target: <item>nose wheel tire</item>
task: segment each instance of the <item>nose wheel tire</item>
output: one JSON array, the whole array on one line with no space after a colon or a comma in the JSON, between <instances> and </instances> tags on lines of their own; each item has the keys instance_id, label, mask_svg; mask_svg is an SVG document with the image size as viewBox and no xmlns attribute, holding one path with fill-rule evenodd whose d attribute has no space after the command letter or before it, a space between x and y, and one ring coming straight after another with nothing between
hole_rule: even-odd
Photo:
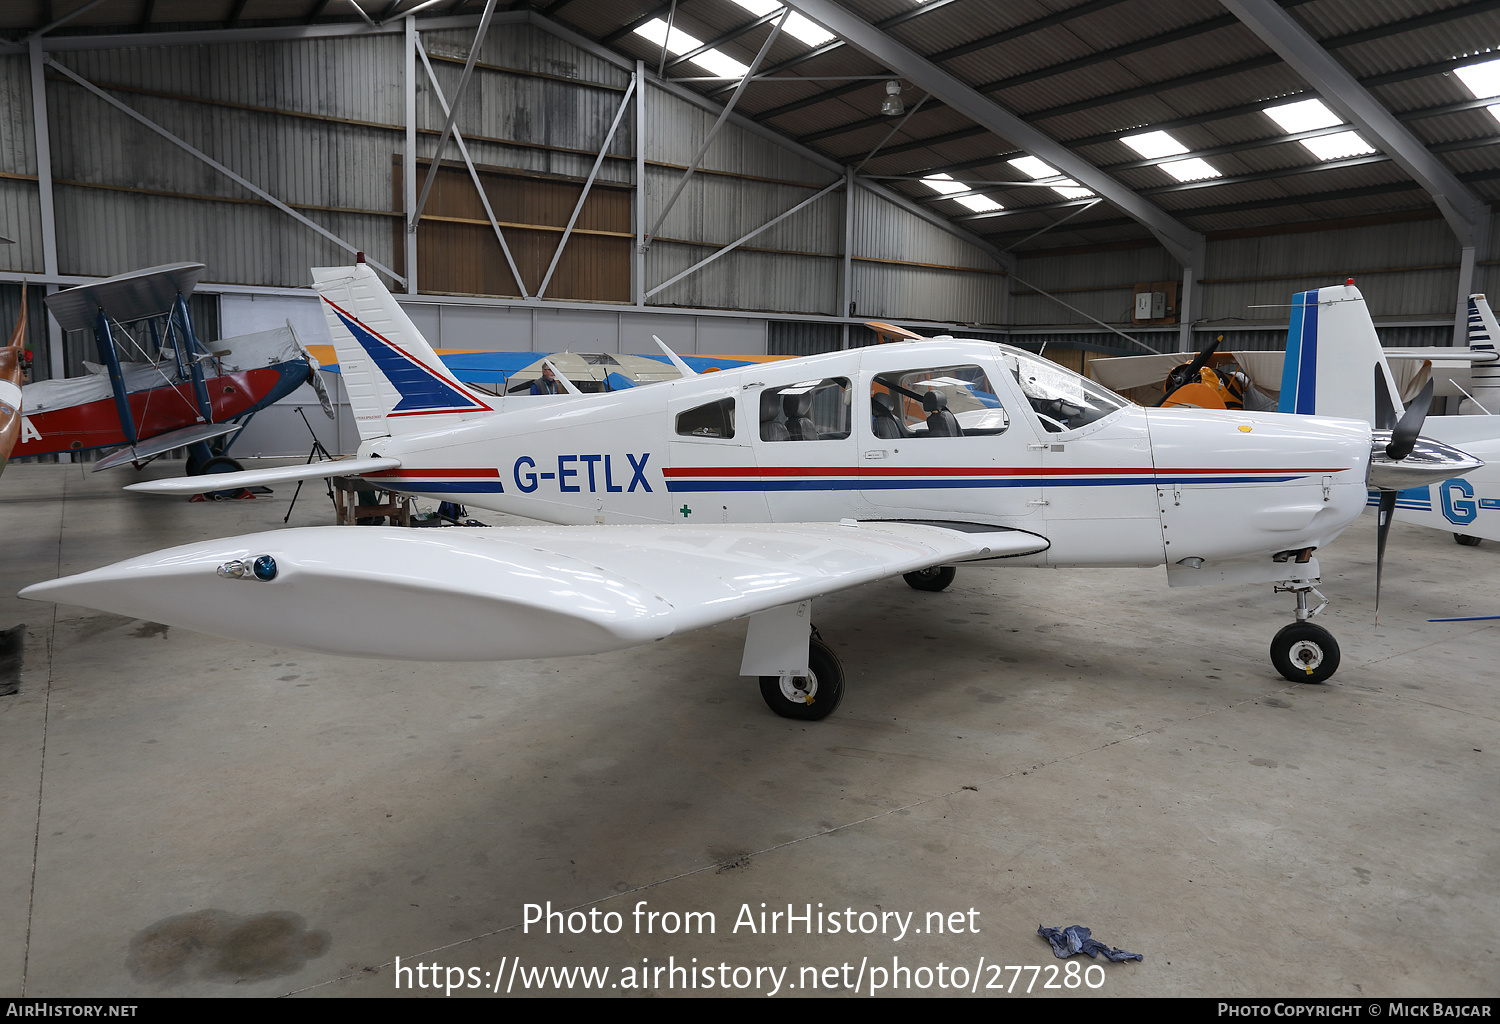
<instances>
[{"instance_id":1,"label":"nose wheel tire","mask_svg":"<svg viewBox=\"0 0 1500 1024\"><path fill-rule=\"evenodd\" d=\"M1453 536L1456 543L1463 546L1478 546L1482 538L1477 536L1454 533Z\"/></svg>"},{"instance_id":2,"label":"nose wheel tire","mask_svg":"<svg viewBox=\"0 0 1500 1024\"><path fill-rule=\"evenodd\" d=\"M1333 675L1340 663L1340 649L1332 634L1321 627L1308 622L1296 622L1283 627L1273 639L1270 650L1273 664L1283 677L1294 682L1321 683Z\"/></svg>"},{"instance_id":3,"label":"nose wheel tire","mask_svg":"<svg viewBox=\"0 0 1500 1024\"><path fill-rule=\"evenodd\" d=\"M945 589L952 583L956 576L956 569L951 566L936 566L904 574L903 578L908 585L916 590L930 592L939 592Z\"/></svg>"},{"instance_id":4,"label":"nose wheel tire","mask_svg":"<svg viewBox=\"0 0 1500 1024\"><path fill-rule=\"evenodd\" d=\"M824 718L836 709L844 695L844 672L838 658L829 647L814 637L809 646L809 670L807 675L793 677L759 676L762 696L772 711L782 717L810 721Z\"/></svg>"}]
</instances>

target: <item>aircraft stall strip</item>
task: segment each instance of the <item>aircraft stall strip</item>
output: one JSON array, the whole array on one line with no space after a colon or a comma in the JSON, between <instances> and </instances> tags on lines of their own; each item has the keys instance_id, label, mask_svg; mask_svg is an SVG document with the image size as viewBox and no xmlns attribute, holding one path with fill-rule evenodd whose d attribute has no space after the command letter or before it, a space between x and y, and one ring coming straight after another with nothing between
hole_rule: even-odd
<instances>
[{"instance_id":1,"label":"aircraft stall strip","mask_svg":"<svg viewBox=\"0 0 1500 1024\"><path fill-rule=\"evenodd\" d=\"M790 717L823 718L842 696L843 672L829 647L809 635L812 599L896 574L925 589L941 589L956 562L1061 566L1167 566L1169 583L1273 582L1297 595L1298 617L1272 643L1272 661L1287 678L1321 681L1338 666L1337 643L1310 619L1320 571L1314 555L1360 515L1370 474L1451 475L1449 464L1408 466L1400 449L1375 456L1368 423L1261 412L1141 408L1060 366L1008 346L943 339L899 343L729 369L601 394L481 396L456 380L368 267L314 269L362 443L354 460L220 477L221 486L325 475L368 474L382 486L562 524L487 531L291 530L189 545L28 588L23 596L74 603L248 640L361 656L456 660L523 658L611 650L740 617L750 618L741 674L758 676L771 709ZM418 637L378 628L393 592L442 608ZM155 481L131 489L180 494L190 481Z\"/></svg>"}]
</instances>

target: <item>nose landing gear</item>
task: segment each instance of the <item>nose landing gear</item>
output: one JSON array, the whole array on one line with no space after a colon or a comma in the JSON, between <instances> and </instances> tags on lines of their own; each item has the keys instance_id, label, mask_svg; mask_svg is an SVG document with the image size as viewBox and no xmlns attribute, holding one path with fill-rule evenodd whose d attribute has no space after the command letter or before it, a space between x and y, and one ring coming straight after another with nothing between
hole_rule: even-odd
<instances>
[{"instance_id":1,"label":"nose landing gear","mask_svg":"<svg viewBox=\"0 0 1500 1024\"><path fill-rule=\"evenodd\" d=\"M1272 663L1284 678L1294 682L1321 683L1333 675L1340 663L1340 650L1337 642L1329 631L1311 622L1311 618L1325 609L1329 600L1309 581L1298 580L1276 585L1275 592L1294 592L1297 598L1296 621L1282 628L1273 639L1270 649ZM1314 608L1308 609L1308 593L1315 595L1321 602Z\"/></svg>"}]
</instances>

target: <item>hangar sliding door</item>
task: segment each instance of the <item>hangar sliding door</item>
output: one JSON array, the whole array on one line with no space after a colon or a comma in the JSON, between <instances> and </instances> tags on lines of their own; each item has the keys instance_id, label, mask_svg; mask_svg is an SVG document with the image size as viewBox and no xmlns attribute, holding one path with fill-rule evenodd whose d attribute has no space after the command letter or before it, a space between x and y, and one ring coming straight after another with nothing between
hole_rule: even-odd
<instances>
[{"instance_id":1,"label":"hangar sliding door","mask_svg":"<svg viewBox=\"0 0 1500 1024\"><path fill-rule=\"evenodd\" d=\"M472 181L462 163L445 161L440 165L417 232L419 290L423 293L517 297L521 294ZM548 298L617 302L630 302L631 189L595 181L544 296ZM490 167L478 167L479 177L530 296L536 294L583 187L582 180ZM402 167L399 155L393 161L393 210L402 210ZM405 233L401 219L394 219L396 267L404 265ZM430 161L417 160L418 181L424 181Z\"/></svg>"}]
</instances>

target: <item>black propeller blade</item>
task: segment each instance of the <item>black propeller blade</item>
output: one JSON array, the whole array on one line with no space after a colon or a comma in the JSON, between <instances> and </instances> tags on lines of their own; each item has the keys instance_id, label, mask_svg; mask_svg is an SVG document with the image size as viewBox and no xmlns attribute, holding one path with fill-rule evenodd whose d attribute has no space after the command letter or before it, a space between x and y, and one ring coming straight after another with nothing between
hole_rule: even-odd
<instances>
[{"instance_id":1,"label":"black propeller blade","mask_svg":"<svg viewBox=\"0 0 1500 1024\"><path fill-rule=\"evenodd\" d=\"M1377 516L1377 575L1375 599L1375 620L1378 625L1378 617L1383 564L1388 535L1399 492L1392 490L1381 490Z\"/></svg>"},{"instance_id":2,"label":"black propeller blade","mask_svg":"<svg viewBox=\"0 0 1500 1024\"><path fill-rule=\"evenodd\" d=\"M1431 405L1433 396L1433 381L1429 379L1418 396L1414 399L1392 431L1392 438L1386 449L1388 456L1394 460L1401 460L1411 454Z\"/></svg>"},{"instance_id":3,"label":"black propeller blade","mask_svg":"<svg viewBox=\"0 0 1500 1024\"><path fill-rule=\"evenodd\" d=\"M1201 350L1190 364L1176 368L1168 374L1166 391L1156 407L1161 407L1176 390L1198 378L1199 373L1210 357L1216 350L1222 339L1221 334Z\"/></svg>"},{"instance_id":4,"label":"black propeller blade","mask_svg":"<svg viewBox=\"0 0 1500 1024\"><path fill-rule=\"evenodd\" d=\"M1387 381L1380 365L1376 365L1374 369L1375 427L1382 430L1392 430L1396 424L1396 417L1393 403Z\"/></svg>"},{"instance_id":5,"label":"black propeller blade","mask_svg":"<svg viewBox=\"0 0 1500 1024\"><path fill-rule=\"evenodd\" d=\"M1382 369L1377 365L1375 369L1375 412L1377 428L1391 430L1391 439L1385 450L1387 456L1394 461L1400 461L1411 454L1431 406L1433 395L1433 383L1430 378L1395 425L1389 425L1395 420L1394 407ZM1391 489L1381 489L1378 510L1377 539L1377 574L1375 608L1377 625L1384 556L1388 535L1399 492Z\"/></svg>"}]
</instances>

